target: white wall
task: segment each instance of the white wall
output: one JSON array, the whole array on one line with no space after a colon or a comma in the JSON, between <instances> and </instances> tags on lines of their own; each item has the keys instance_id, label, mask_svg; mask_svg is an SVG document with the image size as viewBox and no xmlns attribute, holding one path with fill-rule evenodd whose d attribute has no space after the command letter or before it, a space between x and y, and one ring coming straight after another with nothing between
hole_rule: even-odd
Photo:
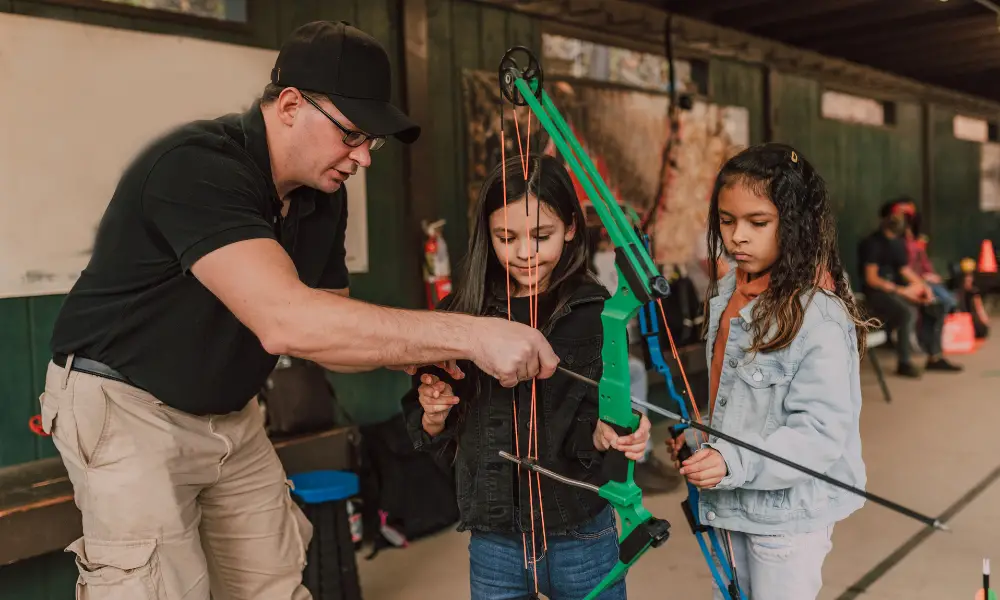
<instances>
[{"instance_id":1,"label":"white wall","mask_svg":"<svg viewBox=\"0 0 1000 600\"><path fill-rule=\"evenodd\" d=\"M149 141L172 127L189 120L245 110L266 84L277 52L196 39L116 29L0 13L0 258L0 297L67 293L88 261L96 228L125 164ZM365 179L359 175L349 180L349 205L348 257L352 272L367 270L367 231L365 219Z\"/></svg>"}]
</instances>

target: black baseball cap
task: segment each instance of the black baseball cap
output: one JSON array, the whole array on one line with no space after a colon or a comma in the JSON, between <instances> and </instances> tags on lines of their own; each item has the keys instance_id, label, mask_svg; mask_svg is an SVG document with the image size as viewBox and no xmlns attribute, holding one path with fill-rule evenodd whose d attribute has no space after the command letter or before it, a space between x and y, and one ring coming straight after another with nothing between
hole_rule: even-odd
<instances>
[{"instance_id":1,"label":"black baseball cap","mask_svg":"<svg viewBox=\"0 0 1000 600\"><path fill-rule=\"evenodd\" d=\"M405 143L413 143L419 136L422 129L390 101L392 77L389 58L384 48L372 37L346 22L315 21L298 27L282 46L271 74L271 84L325 94L345 116L364 132L376 136L393 136Z\"/></svg>"}]
</instances>

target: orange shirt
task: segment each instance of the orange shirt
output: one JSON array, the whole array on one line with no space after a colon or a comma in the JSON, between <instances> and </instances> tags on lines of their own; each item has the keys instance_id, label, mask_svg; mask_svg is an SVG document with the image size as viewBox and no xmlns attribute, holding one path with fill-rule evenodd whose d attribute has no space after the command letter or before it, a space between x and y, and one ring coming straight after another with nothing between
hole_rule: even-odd
<instances>
[{"instance_id":1,"label":"orange shirt","mask_svg":"<svg viewBox=\"0 0 1000 600\"><path fill-rule=\"evenodd\" d=\"M737 286L728 304L721 317L718 330L713 349L713 357L710 372L710 398L709 412L710 416L714 407L725 356L724 356L726 345L730 330L730 322L749 303L767 289L770 278L769 272L749 282L746 273L737 267L736 272Z\"/></svg>"},{"instance_id":2,"label":"orange shirt","mask_svg":"<svg viewBox=\"0 0 1000 600\"><path fill-rule=\"evenodd\" d=\"M713 358L710 371L710 394L709 415L711 416L715 403L724 362L724 355L730 330L730 321L738 316L740 310L766 290L769 284L770 277L769 273L750 281L746 273L737 267L736 272L737 286L728 304L721 317L717 334L713 348ZM830 291L835 290L834 279L827 272L820 282L821 288Z\"/></svg>"}]
</instances>

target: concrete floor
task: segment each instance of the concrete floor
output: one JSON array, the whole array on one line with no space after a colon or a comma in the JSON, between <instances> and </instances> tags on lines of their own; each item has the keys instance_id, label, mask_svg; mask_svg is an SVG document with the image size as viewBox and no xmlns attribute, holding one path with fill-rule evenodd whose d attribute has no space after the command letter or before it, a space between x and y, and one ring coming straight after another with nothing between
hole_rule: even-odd
<instances>
[{"instance_id":1,"label":"concrete floor","mask_svg":"<svg viewBox=\"0 0 1000 600\"><path fill-rule=\"evenodd\" d=\"M928 374L916 382L891 376L896 364L892 352L880 351L894 402L884 403L869 362L863 372L865 406L861 420L870 491L924 513L947 518L952 533L929 532L921 525L871 502L834 529L834 549L825 564L822 600L875 599L972 599L981 580L982 559L991 556L1000 573L1000 484L1000 438L994 425L1000 421L1000 340L993 338L972 355L952 357L967 368L963 374ZM412 544L408 549L384 551L370 562L357 555L365 600L447 600L468 598L468 534L450 531ZM652 513L673 523L672 537L663 547L648 552L632 569L627 578L631 600L678 598L689 600L711 599L710 576L679 507L684 491L645 498ZM653 434L666 435L662 425L657 426Z\"/></svg>"}]
</instances>

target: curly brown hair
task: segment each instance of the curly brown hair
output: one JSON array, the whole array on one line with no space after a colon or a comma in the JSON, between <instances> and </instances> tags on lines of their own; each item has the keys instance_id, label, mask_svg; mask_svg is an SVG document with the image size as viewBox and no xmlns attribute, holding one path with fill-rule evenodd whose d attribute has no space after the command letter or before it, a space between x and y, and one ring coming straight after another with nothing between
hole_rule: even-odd
<instances>
[{"instance_id":1,"label":"curly brown hair","mask_svg":"<svg viewBox=\"0 0 1000 600\"><path fill-rule=\"evenodd\" d=\"M722 257L724 250L720 227L719 194L725 188L741 184L752 193L769 198L776 208L779 216L778 234L780 249L779 257L770 270L770 280L767 290L761 294L753 309L752 345L747 352L770 352L790 346L802 326L806 305L802 301L803 294L809 297L821 290L821 282L828 272L835 283L833 293L842 303L849 317L856 326L859 354L864 357L868 328L874 324L867 319L855 299L839 254L835 219L825 181L800 152L785 144L769 143L750 147L725 162L716 179L709 209L707 241L710 257ZM718 293L718 261L709 260L711 284L705 301Z\"/></svg>"}]
</instances>

